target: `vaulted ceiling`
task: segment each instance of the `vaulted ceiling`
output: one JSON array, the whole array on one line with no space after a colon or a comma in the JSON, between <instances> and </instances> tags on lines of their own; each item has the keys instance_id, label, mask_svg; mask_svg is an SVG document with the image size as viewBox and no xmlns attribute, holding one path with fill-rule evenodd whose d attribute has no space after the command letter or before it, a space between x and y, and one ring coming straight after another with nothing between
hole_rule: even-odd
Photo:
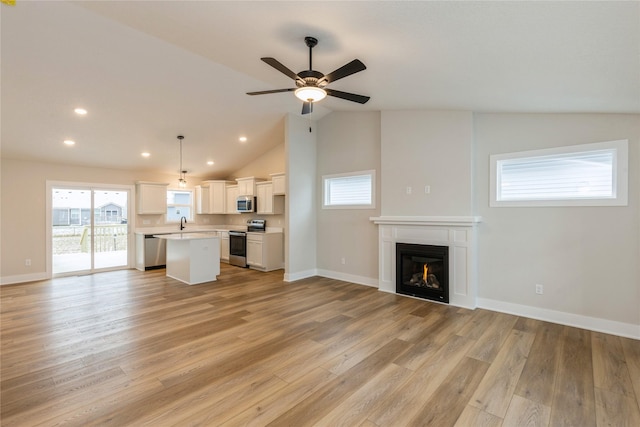
<instances>
[{"instance_id":1,"label":"vaulted ceiling","mask_svg":"<svg viewBox=\"0 0 640 427\"><path fill-rule=\"evenodd\" d=\"M413 109L458 109L482 112L553 112L640 113L640 2L461 2L299 1L295 2L245 1L119 1L63 2L17 0L16 7L1 5L2 157L171 173L178 171L178 134L184 134L184 167L191 174L220 179L284 141L284 115L301 113L301 102L290 93L248 97L245 92L293 87L293 81L261 61L260 57L272 56L297 73L308 68L308 51L303 38L309 35L320 39L314 51L314 69L327 73L358 57L368 69L331 84L331 88L371 96L365 106L332 97L320 102L308 119L314 121L333 111L371 111ZM77 107L87 108L88 114L80 118L72 111ZM75 147L63 146L64 139L76 140ZM147 159L139 156L144 150L152 154ZM238 141L240 135L249 138L245 144Z\"/></svg>"}]
</instances>

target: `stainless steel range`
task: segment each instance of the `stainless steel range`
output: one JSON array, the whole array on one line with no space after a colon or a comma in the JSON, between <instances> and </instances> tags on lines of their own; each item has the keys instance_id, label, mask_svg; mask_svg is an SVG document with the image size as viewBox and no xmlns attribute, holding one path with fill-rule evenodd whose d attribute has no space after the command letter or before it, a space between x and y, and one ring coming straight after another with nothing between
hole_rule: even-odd
<instances>
[{"instance_id":1,"label":"stainless steel range","mask_svg":"<svg viewBox=\"0 0 640 427\"><path fill-rule=\"evenodd\" d=\"M230 247L229 256L229 264L242 267L247 267L246 258L246 232L265 232L266 228L266 220L259 219L247 220L247 231L233 230L229 231L229 243Z\"/></svg>"}]
</instances>

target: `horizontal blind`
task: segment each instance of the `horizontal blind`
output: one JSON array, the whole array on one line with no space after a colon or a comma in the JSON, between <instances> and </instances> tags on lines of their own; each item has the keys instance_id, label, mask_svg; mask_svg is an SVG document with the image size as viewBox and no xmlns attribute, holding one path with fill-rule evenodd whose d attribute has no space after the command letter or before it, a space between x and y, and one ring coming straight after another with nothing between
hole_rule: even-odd
<instances>
[{"instance_id":1,"label":"horizontal blind","mask_svg":"<svg viewBox=\"0 0 640 427\"><path fill-rule=\"evenodd\" d=\"M615 198L614 177L614 166L615 149L532 157L502 160L498 161L498 200L506 201L511 200L547 200L570 199L599 198Z\"/></svg>"},{"instance_id":2,"label":"horizontal blind","mask_svg":"<svg viewBox=\"0 0 640 427\"><path fill-rule=\"evenodd\" d=\"M363 175L349 176L329 178L325 180L325 205L329 206L334 205L370 205L372 202L372 175Z\"/></svg>"}]
</instances>

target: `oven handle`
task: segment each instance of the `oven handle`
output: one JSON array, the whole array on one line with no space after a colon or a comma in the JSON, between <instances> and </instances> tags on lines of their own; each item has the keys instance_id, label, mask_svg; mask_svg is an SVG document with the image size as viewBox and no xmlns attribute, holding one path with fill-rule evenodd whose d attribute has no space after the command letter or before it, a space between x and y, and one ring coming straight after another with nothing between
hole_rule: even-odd
<instances>
[{"instance_id":1,"label":"oven handle","mask_svg":"<svg viewBox=\"0 0 640 427\"><path fill-rule=\"evenodd\" d=\"M229 231L229 236L233 236L246 237L246 232Z\"/></svg>"}]
</instances>

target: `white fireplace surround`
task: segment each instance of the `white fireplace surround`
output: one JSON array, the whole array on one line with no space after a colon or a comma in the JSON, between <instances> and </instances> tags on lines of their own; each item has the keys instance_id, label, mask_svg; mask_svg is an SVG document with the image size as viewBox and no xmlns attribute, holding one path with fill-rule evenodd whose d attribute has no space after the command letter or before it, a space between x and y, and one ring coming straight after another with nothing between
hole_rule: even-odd
<instances>
[{"instance_id":1,"label":"white fireplace surround","mask_svg":"<svg viewBox=\"0 0 640 427\"><path fill-rule=\"evenodd\" d=\"M379 282L378 287L380 291L396 293L396 243L423 244L449 247L449 304L456 306L472 309L476 308L477 290L477 280L476 225L481 221L481 217L443 216L434 217L400 216L381 216L369 218L379 227Z\"/></svg>"}]
</instances>

